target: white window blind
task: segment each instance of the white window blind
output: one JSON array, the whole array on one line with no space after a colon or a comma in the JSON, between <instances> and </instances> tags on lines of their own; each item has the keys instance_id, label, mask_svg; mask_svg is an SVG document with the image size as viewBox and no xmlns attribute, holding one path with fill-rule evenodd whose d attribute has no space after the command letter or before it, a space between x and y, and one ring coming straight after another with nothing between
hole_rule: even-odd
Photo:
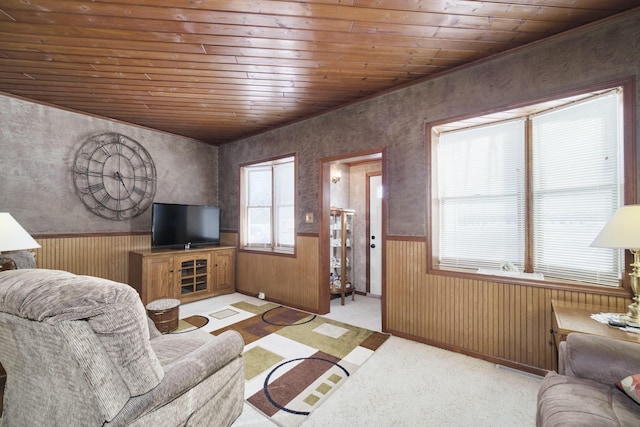
<instances>
[{"instance_id":1,"label":"white window blind","mask_svg":"<svg viewBox=\"0 0 640 427\"><path fill-rule=\"evenodd\" d=\"M288 157L276 160L243 167L242 171L244 184L242 197L244 210L242 232L242 241L245 248L249 249L272 250L286 252L293 252L295 244L295 157Z\"/></svg>"},{"instance_id":2,"label":"white window blind","mask_svg":"<svg viewBox=\"0 0 640 427\"><path fill-rule=\"evenodd\" d=\"M537 115L532 117L533 129L533 217L534 271L548 276L597 284L617 286L620 278L620 250L590 248L592 241L622 202L621 108L619 92L615 91L585 101Z\"/></svg>"},{"instance_id":3,"label":"white window blind","mask_svg":"<svg viewBox=\"0 0 640 427\"><path fill-rule=\"evenodd\" d=\"M485 126L444 133L439 138L437 154L437 167L439 218L438 230L439 238L439 267L486 268L499 268L502 262L510 262L522 269L524 265L525 230L524 219L524 120L515 120Z\"/></svg>"},{"instance_id":4,"label":"white window blind","mask_svg":"<svg viewBox=\"0 0 640 427\"><path fill-rule=\"evenodd\" d=\"M274 177L275 187L274 185L275 194L274 201L276 213L275 235L276 241L276 247L291 247L295 245L294 190L294 162L279 164L274 165Z\"/></svg>"},{"instance_id":5,"label":"white window blind","mask_svg":"<svg viewBox=\"0 0 640 427\"><path fill-rule=\"evenodd\" d=\"M247 183L246 191L247 197L247 236L246 243L250 246L270 246L271 240L272 173L271 166L255 166L246 169Z\"/></svg>"}]
</instances>

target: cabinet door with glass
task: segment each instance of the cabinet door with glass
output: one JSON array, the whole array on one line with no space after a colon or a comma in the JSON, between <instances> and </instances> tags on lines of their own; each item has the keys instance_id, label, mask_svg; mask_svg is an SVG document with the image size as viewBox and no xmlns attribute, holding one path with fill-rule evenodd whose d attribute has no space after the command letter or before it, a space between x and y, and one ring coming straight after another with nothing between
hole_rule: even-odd
<instances>
[{"instance_id":1,"label":"cabinet door with glass","mask_svg":"<svg viewBox=\"0 0 640 427\"><path fill-rule=\"evenodd\" d=\"M176 262L178 269L178 279L181 299L189 298L198 294L208 293L210 289L210 275L211 257L209 253L199 253L201 254L185 255L176 257Z\"/></svg>"},{"instance_id":2,"label":"cabinet door with glass","mask_svg":"<svg viewBox=\"0 0 640 427\"><path fill-rule=\"evenodd\" d=\"M330 291L332 295L340 295L342 304L344 305L345 294L351 294L354 301L355 288L353 281L354 272L353 265L353 222L355 211L346 209L332 209L330 215Z\"/></svg>"}]
</instances>

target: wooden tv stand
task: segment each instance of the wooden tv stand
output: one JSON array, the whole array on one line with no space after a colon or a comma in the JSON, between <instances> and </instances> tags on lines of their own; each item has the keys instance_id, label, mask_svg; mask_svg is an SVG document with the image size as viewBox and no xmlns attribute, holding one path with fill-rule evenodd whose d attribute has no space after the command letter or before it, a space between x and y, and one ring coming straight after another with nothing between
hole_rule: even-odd
<instances>
[{"instance_id":1,"label":"wooden tv stand","mask_svg":"<svg viewBox=\"0 0 640 427\"><path fill-rule=\"evenodd\" d=\"M219 295L235 292L235 246L210 246L185 250L165 249L154 249L129 252L129 284L136 289L145 305L154 300L164 298L175 298L184 303Z\"/></svg>"}]
</instances>

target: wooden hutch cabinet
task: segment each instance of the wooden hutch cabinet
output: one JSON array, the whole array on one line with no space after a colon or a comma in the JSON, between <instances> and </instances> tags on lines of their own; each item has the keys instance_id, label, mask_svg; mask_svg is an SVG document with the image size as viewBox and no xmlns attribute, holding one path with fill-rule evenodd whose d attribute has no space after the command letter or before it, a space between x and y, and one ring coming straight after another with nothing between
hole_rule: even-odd
<instances>
[{"instance_id":1,"label":"wooden hutch cabinet","mask_svg":"<svg viewBox=\"0 0 640 427\"><path fill-rule=\"evenodd\" d=\"M164 298L174 298L186 303L200 299L235 292L235 248L230 246L222 246L180 250L155 249L140 251L133 251L129 253L129 284L136 289L145 305L154 300Z\"/></svg>"},{"instance_id":2,"label":"wooden hutch cabinet","mask_svg":"<svg viewBox=\"0 0 640 427\"><path fill-rule=\"evenodd\" d=\"M353 222L355 211L344 209L331 209L330 216L330 295L340 295L342 306L345 302L345 295L350 294L354 301L355 289L354 283L353 230Z\"/></svg>"}]
</instances>

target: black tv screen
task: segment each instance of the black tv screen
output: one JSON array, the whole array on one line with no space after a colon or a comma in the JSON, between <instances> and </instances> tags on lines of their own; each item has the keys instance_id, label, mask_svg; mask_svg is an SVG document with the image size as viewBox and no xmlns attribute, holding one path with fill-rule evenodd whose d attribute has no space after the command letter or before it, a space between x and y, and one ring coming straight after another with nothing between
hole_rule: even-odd
<instances>
[{"instance_id":1,"label":"black tv screen","mask_svg":"<svg viewBox=\"0 0 640 427\"><path fill-rule=\"evenodd\" d=\"M154 203L152 207L152 247L182 247L187 248L195 246L211 245L220 244L220 207L216 206L192 205L160 203Z\"/></svg>"}]
</instances>

